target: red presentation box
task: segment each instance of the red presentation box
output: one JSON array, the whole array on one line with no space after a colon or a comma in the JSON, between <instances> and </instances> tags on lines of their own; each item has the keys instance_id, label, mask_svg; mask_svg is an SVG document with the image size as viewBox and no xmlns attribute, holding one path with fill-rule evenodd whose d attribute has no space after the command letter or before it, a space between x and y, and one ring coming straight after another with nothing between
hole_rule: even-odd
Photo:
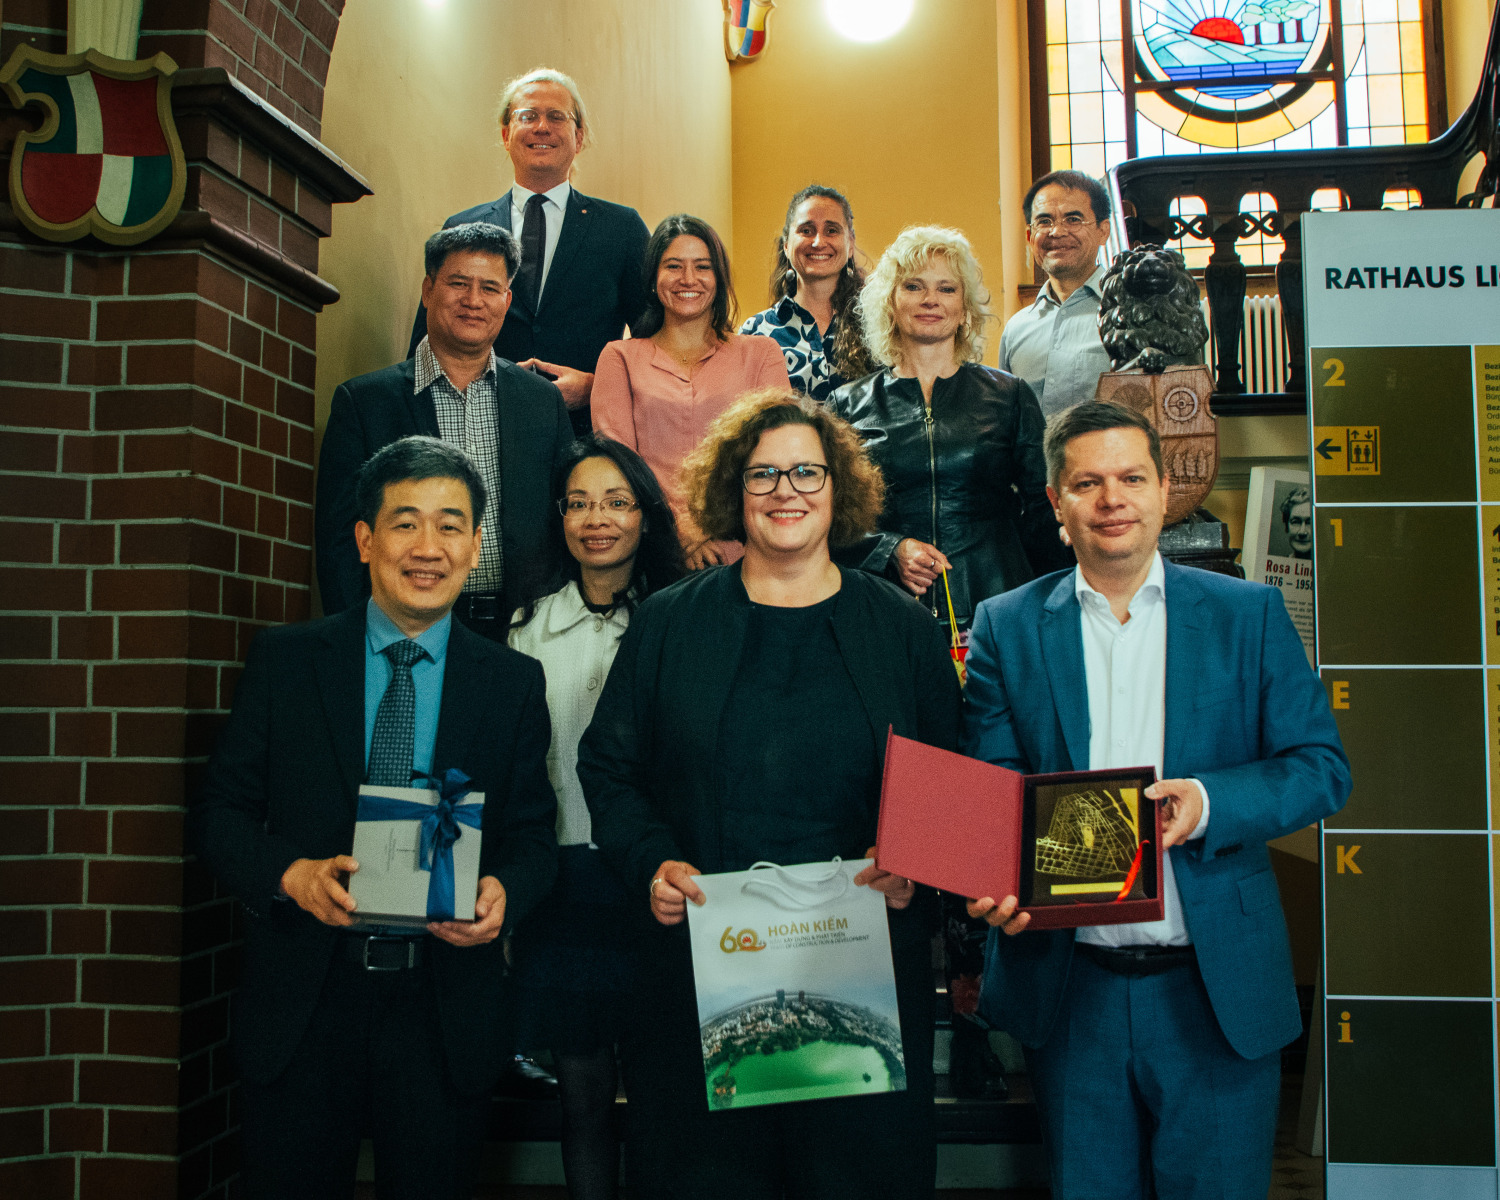
<instances>
[{"instance_id":1,"label":"red presentation box","mask_svg":"<svg viewBox=\"0 0 1500 1200\"><path fill-rule=\"evenodd\" d=\"M1160 920L1163 916L1160 804L1143 795L1156 778L1153 766L1029 776L889 733L875 858L879 868L967 898L1019 896L1032 928L1051 929ZM1134 824L1128 799L1134 802Z\"/></svg>"}]
</instances>

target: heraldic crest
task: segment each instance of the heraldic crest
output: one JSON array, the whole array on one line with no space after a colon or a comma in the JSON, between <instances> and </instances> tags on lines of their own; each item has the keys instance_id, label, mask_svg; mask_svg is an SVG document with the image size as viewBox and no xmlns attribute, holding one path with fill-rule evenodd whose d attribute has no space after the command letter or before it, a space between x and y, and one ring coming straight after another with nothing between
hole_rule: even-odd
<instances>
[{"instance_id":1,"label":"heraldic crest","mask_svg":"<svg viewBox=\"0 0 1500 1200\"><path fill-rule=\"evenodd\" d=\"M769 36L769 24L776 0L722 0L725 17L725 40L726 56L730 62L741 61L755 61L766 48Z\"/></svg>"},{"instance_id":2,"label":"heraldic crest","mask_svg":"<svg viewBox=\"0 0 1500 1200\"><path fill-rule=\"evenodd\" d=\"M110 244L131 246L163 231L180 210L185 191L186 165L170 107L171 77L178 68L164 52L142 61L115 60L94 50L72 55L49 54L23 44L0 71L0 84L16 109L38 104L45 112L40 130L17 135L12 152L9 176L10 203L22 224L35 235L56 242L72 241L91 234Z\"/></svg>"}]
</instances>

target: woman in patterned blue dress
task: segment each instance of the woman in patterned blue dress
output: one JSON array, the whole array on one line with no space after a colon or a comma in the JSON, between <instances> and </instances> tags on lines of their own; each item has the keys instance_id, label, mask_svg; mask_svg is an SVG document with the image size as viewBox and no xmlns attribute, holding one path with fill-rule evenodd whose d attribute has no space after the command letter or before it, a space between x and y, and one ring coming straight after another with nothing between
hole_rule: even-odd
<instances>
[{"instance_id":1,"label":"woman in patterned blue dress","mask_svg":"<svg viewBox=\"0 0 1500 1200\"><path fill-rule=\"evenodd\" d=\"M863 343L860 323L854 308L866 275L856 264L853 216L848 200L834 188L812 183L793 196L779 240L770 286L773 306L745 320L740 333L770 336L781 346L792 386L822 402L841 384L870 373L876 368Z\"/></svg>"}]
</instances>

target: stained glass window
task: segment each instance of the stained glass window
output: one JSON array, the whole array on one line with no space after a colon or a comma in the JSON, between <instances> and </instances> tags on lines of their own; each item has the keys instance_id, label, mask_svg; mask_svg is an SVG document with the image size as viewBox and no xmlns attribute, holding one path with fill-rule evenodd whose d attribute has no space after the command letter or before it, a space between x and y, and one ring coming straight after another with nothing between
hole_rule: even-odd
<instances>
[{"instance_id":1,"label":"stained glass window","mask_svg":"<svg viewBox=\"0 0 1500 1200\"><path fill-rule=\"evenodd\" d=\"M1422 0L1032 0L1032 15L1045 40L1049 169L1073 168L1098 176L1127 158L1244 149L1292 149L1426 141L1428 126Z\"/></svg>"}]
</instances>

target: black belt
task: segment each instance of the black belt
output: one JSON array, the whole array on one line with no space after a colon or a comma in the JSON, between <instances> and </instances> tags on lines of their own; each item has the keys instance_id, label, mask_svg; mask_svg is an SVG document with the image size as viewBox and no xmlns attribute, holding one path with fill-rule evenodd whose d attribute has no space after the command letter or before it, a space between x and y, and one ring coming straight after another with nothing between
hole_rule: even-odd
<instances>
[{"instance_id":1,"label":"black belt","mask_svg":"<svg viewBox=\"0 0 1500 1200\"><path fill-rule=\"evenodd\" d=\"M421 967L424 954L424 936L409 937L374 934L346 934L339 939L338 956L342 962L370 971L399 971Z\"/></svg>"},{"instance_id":2,"label":"black belt","mask_svg":"<svg viewBox=\"0 0 1500 1200\"><path fill-rule=\"evenodd\" d=\"M461 593L454 606L454 612L462 619L469 621L496 621L502 618L500 598L499 594Z\"/></svg>"},{"instance_id":3,"label":"black belt","mask_svg":"<svg viewBox=\"0 0 1500 1200\"><path fill-rule=\"evenodd\" d=\"M1192 965L1197 961L1193 946L1165 946L1145 945L1114 948L1078 941L1076 948L1098 966L1110 972L1123 975L1144 976L1160 974L1175 969Z\"/></svg>"}]
</instances>

